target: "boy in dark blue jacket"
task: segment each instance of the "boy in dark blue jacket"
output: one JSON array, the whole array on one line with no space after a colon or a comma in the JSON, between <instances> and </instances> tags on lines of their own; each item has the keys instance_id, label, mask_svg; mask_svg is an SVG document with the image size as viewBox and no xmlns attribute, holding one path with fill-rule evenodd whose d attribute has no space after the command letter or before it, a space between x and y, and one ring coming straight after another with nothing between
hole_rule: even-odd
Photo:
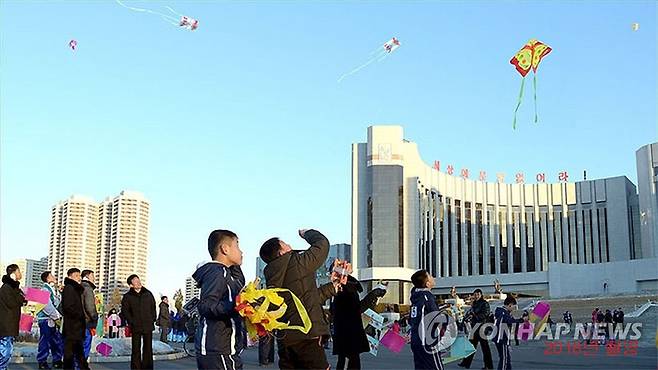
<instances>
[{"instance_id":1,"label":"boy in dark blue jacket","mask_svg":"<svg viewBox=\"0 0 658 370\"><path fill-rule=\"evenodd\" d=\"M435 282L433 277L425 270L419 270L412 275L411 280L414 286L411 293L411 303L412 303L410 315L411 335L411 348L414 359L414 366L416 370L425 369L443 370L443 365L439 349L432 333L433 326L426 326L433 323L426 322L426 315L432 312L440 311L430 290L434 287ZM436 321L430 318L432 322Z\"/></svg>"},{"instance_id":2,"label":"boy in dark blue jacket","mask_svg":"<svg viewBox=\"0 0 658 370\"><path fill-rule=\"evenodd\" d=\"M514 310L517 304L516 299L510 295L504 300L504 307L500 307L496 308L494 319L495 317L496 336L494 340L499 355L498 370L511 370L510 340L510 333L514 333L517 331L510 326L523 322L523 319L514 319L510 313Z\"/></svg>"},{"instance_id":3,"label":"boy in dark blue jacket","mask_svg":"<svg viewBox=\"0 0 658 370\"><path fill-rule=\"evenodd\" d=\"M200 319L195 338L195 346L197 357L197 368L202 369L214 369L233 370L242 369L243 365L240 355L246 344L246 336L241 318L235 309L235 301L236 297L244 286L245 280L240 267L242 260L242 253L239 247L237 234L227 230L214 230L208 238L208 250L213 260L198 267L193 277L201 289L198 308Z\"/></svg>"}]
</instances>

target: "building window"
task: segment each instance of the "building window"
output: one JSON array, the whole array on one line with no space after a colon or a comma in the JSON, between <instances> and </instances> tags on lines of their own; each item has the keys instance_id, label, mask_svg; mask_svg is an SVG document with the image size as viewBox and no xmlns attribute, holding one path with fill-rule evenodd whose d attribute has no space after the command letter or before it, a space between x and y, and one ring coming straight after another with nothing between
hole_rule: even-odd
<instances>
[{"instance_id":1,"label":"building window","mask_svg":"<svg viewBox=\"0 0 658 370\"><path fill-rule=\"evenodd\" d=\"M447 215L447 221L448 223L447 227L448 235L447 241L448 245L448 276L453 276L454 273L452 265L453 257L452 244L452 240L453 228L451 227L452 221L452 212L451 199L446 197Z\"/></svg>"},{"instance_id":2,"label":"building window","mask_svg":"<svg viewBox=\"0 0 658 370\"><path fill-rule=\"evenodd\" d=\"M439 248L440 262L438 268L440 271L440 276L447 277L447 272L445 268L444 269L446 255L444 253L444 240L443 236L444 224L444 217L445 213L444 210L444 206L442 202L442 197L440 194L438 197L439 202L438 205L439 209L438 210L438 219L439 227L437 231L438 235L437 235L439 242Z\"/></svg>"},{"instance_id":3,"label":"building window","mask_svg":"<svg viewBox=\"0 0 658 370\"><path fill-rule=\"evenodd\" d=\"M512 216L512 231L513 241L513 268L514 272L522 272L521 263L521 253L520 242L521 244L520 235L520 224L521 220L519 208L514 206Z\"/></svg>"},{"instance_id":4,"label":"building window","mask_svg":"<svg viewBox=\"0 0 658 370\"><path fill-rule=\"evenodd\" d=\"M455 209L456 227L457 249L457 257L458 265L457 263L458 273L459 277L464 275L464 271L462 271L462 259L466 257L462 255L462 229L461 220L462 222L461 215L461 205L459 200L455 200Z\"/></svg>"},{"instance_id":5,"label":"building window","mask_svg":"<svg viewBox=\"0 0 658 370\"><path fill-rule=\"evenodd\" d=\"M399 268L404 266L404 214L403 191L403 186L400 186L398 190L398 248L399 258L398 260L399 264Z\"/></svg>"},{"instance_id":6,"label":"building window","mask_svg":"<svg viewBox=\"0 0 658 370\"><path fill-rule=\"evenodd\" d=\"M490 273L492 274L496 273L496 249L495 245L496 237L495 228L496 228L494 208L492 205L487 205L487 219L488 231L489 239L488 237L489 245L489 255Z\"/></svg>"},{"instance_id":7,"label":"building window","mask_svg":"<svg viewBox=\"0 0 658 370\"><path fill-rule=\"evenodd\" d=\"M500 249L501 273L509 273L508 265L507 242L507 236L506 219L507 213L505 207L500 207L499 212L499 237Z\"/></svg>"},{"instance_id":8,"label":"building window","mask_svg":"<svg viewBox=\"0 0 658 370\"><path fill-rule=\"evenodd\" d=\"M553 227L554 233L555 261L563 263L562 248L562 230L561 226L562 216L562 212L558 210L559 211L554 211Z\"/></svg>"},{"instance_id":9,"label":"building window","mask_svg":"<svg viewBox=\"0 0 658 370\"><path fill-rule=\"evenodd\" d=\"M478 203L476 205L476 233L477 247L478 259L477 257L478 265L478 272L480 275L484 274L484 267L483 252L484 248L483 231L483 215L482 204Z\"/></svg>"},{"instance_id":10,"label":"building window","mask_svg":"<svg viewBox=\"0 0 658 370\"><path fill-rule=\"evenodd\" d=\"M474 250L473 249L472 231L471 208L471 202L465 202L465 217L466 237L465 241L467 246L467 259L468 257L466 275L474 275L474 267L472 263Z\"/></svg>"}]
</instances>

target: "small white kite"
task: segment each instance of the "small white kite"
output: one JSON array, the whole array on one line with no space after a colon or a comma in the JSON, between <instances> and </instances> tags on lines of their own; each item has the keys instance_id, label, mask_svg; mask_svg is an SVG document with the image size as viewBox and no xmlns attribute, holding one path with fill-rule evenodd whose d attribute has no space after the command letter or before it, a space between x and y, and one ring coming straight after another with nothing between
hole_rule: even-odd
<instances>
[{"instance_id":1,"label":"small white kite","mask_svg":"<svg viewBox=\"0 0 658 370\"><path fill-rule=\"evenodd\" d=\"M384 43L382 47L378 47L375 51L371 52L371 56L374 52L374 55L369 60L360 66L354 69L340 77L338 81L339 83L346 77L355 73L376 61L380 61L384 59L400 47L400 42L395 36L393 38Z\"/></svg>"}]
</instances>

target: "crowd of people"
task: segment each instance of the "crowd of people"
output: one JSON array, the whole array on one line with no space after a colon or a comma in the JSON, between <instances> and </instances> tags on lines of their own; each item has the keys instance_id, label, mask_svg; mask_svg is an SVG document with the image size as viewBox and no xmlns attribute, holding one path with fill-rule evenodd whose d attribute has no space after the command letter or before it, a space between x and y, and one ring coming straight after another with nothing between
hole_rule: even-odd
<instances>
[{"instance_id":1,"label":"crowd of people","mask_svg":"<svg viewBox=\"0 0 658 370\"><path fill-rule=\"evenodd\" d=\"M88 359L91 351L92 338L96 335L99 320L106 320L108 338L117 338L124 335L132 337L131 369L146 369L153 368L152 344L151 340L155 319L155 301L151 292L141 285L141 281L137 275L128 276L127 282L130 288L122 298L120 315L113 309L106 314L97 311L95 276L93 271L69 268L61 288L57 288L56 279L49 270L41 274L44 290L50 294L46 306L36 315L39 332L37 359L39 369L63 368L68 369L89 369ZM21 272L17 264L8 265L0 289L0 370L7 369L13 350L14 342L19 333L19 325L21 314L21 307L27 303L24 293L20 288Z\"/></svg>"},{"instance_id":2,"label":"crowd of people","mask_svg":"<svg viewBox=\"0 0 658 370\"><path fill-rule=\"evenodd\" d=\"M56 278L47 270L41 277L50 298L48 304L37 316L40 334L37 359L40 369L50 369L49 357L54 368L87 369L91 343L99 320L105 320L105 335L109 338L131 337L131 369L153 369L152 339L157 324L161 342L187 340L188 335L194 337L197 365L198 369L216 369L233 370L243 368L241 355L248 343L243 319L235 309L237 297L245 285L245 279L240 266L243 258L238 236L229 230L215 230L209 234L207 247L212 261L199 265L192 276L200 288L200 297L195 306L193 322L185 310L171 311L168 297L161 296L156 316L156 301L152 293L142 285L139 276L133 274L126 279L130 289L123 295L120 312L113 308L107 313L97 312L95 301L95 276L92 270L69 269L61 291L56 286ZM316 286L316 272L326 261L329 250L329 240L317 230L299 230L299 234L310 246L304 250L294 250L290 245L276 237L262 243L259 254L266 265L264 271L266 287L287 289L301 301L311 323L310 330L276 330L259 339L259 363L264 366L274 363L276 343L279 369L329 369L329 363L325 351L331 338L338 369L359 369L361 365L360 355L371 349L362 321L362 313L373 306L382 293L374 289L362 299L363 285L351 275L351 266L345 277L332 272L329 283ZM387 324L394 333L406 336L409 340L416 369L444 369L440 350L428 347L427 338L422 336L425 316L434 313L445 313L445 306L439 307L431 291L436 281L426 270L419 270L410 277L413 287L409 314L391 321ZM475 289L471 299L471 308L464 318L472 328L490 322L499 334L492 339L498 354L498 369L511 369L510 337L518 338L511 329L517 324L528 323L528 311L519 320L510 314L516 309L516 299L510 294L493 313L481 289ZM19 284L21 272L17 265L9 265L3 278L0 290L0 370L6 369L12 353L13 342L18 333L21 308L26 302ZM493 369L494 364L486 333L477 330L469 337L473 347L482 349L485 369ZM623 324L624 314L621 309L603 312L597 308L592 313L592 322L600 323ZM285 295L284 301L289 308L281 320L292 325L302 325L291 294ZM457 364L464 368L471 368L474 352ZM573 323L572 314L567 310L563 316L565 323ZM328 301L328 313L323 308ZM387 311L399 311L390 307Z\"/></svg>"}]
</instances>

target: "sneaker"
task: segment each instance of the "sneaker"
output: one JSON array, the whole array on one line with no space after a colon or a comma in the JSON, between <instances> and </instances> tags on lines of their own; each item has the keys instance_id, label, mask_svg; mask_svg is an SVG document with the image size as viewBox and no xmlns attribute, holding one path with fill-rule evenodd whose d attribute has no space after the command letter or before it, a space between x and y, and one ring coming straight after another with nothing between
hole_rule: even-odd
<instances>
[{"instance_id":1,"label":"sneaker","mask_svg":"<svg viewBox=\"0 0 658 370\"><path fill-rule=\"evenodd\" d=\"M43 363L39 363L38 366L39 369L49 369L47 370L52 369L49 366L47 362L41 362Z\"/></svg>"}]
</instances>

